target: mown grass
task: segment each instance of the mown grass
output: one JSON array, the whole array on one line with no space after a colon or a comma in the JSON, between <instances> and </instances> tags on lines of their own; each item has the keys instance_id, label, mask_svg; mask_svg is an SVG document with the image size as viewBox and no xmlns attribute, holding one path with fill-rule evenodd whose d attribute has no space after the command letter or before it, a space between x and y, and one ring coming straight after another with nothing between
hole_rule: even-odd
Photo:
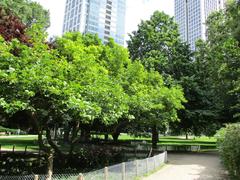
<instances>
[{"instance_id":1,"label":"mown grass","mask_svg":"<svg viewBox=\"0 0 240 180\"><path fill-rule=\"evenodd\" d=\"M27 147L27 151L29 151L38 150L38 146L37 137L36 135L20 135L18 136L0 136L0 141L1 149L4 150L12 150L13 148L13 146L15 146L15 150L25 150L26 145Z\"/></svg>"},{"instance_id":2,"label":"mown grass","mask_svg":"<svg viewBox=\"0 0 240 180\"><path fill-rule=\"evenodd\" d=\"M158 145L163 146L198 146L211 148L215 149L216 147L216 139L212 137L211 138L207 137L192 137L188 140L183 137L179 136L160 136L159 140ZM17 136L0 136L0 144L2 149L12 149L15 144L15 150L25 150L26 145L27 146L27 150L31 151L34 150L38 150L37 136L35 135L21 135ZM131 136L127 134L121 134L119 138L120 143L121 142L142 141L146 141L147 146L151 144L151 138L145 137L137 137ZM104 137L100 136L98 137L102 138Z\"/></svg>"},{"instance_id":3,"label":"mown grass","mask_svg":"<svg viewBox=\"0 0 240 180\"><path fill-rule=\"evenodd\" d=\"M179 148L182 149L188 149L192 146L197 146L198 151L216 151L216 139L213 137L204 137L206 136L198 137L189 137L189 139L185 139L185 137L183 136L160 136L159 139L158 146L163 146L166 150L166 146L171 146L176 148L173 149L179 150ZM145 138L147 137L142 138L130 136L126 134L122 134L119 139L124 142L133 141L146 141L145 145L147 146L151 146L151 138Z\"/></svg>"}]
</instances>

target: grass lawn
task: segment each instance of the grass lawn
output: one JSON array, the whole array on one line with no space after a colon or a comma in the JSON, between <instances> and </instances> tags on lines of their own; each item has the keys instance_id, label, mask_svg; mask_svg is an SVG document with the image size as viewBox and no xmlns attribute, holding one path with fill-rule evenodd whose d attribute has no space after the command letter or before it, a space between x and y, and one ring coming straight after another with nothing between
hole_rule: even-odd
<instances>
[{"instance_id":1,"label":"grass lawn","mask_svg":"<svg viewBox=\"0 0 240 180\"><path fill-rule=\"evenodd\" d=\"M185 137L183 136L160 136L158 145L179 146L199 146L203 147L203 146L207 147L211 147L216 148L216 139L213 137L204 137L206 136L198 137L189 137L189 139L185 139ZM148 142L146 143L151 143L151 138L136 137L127 135L128 134L121 134L119 138L119 140L125 141L136 140L144 140Z\"/></svg>"},{"instance_id":2,"label":"grass lawn","mask_svg":"<svg viewBox=\"0 0 240 180\"><path fill-rule=\"evenodd\" d=\"M179 136L160 136L158 145L166 146L198 146L215 149L216 147L216 140L214 137L208 138L210 137L194 137L196 138L191 137L187 140L183 138L185 137ZM2 150L7 149L11 150L13 147L13 145L15 145L15 149L18 150L25 150L26 145L28 151L38 150L37 136L35 135L22 135L16 136L18 135L15 136L0 136L0 143ZM134 137L124 133L120 135L119 140L121 142L126 142L136 140L142 141L146 141L146 145L150 146L151 142L151 138L141 137ZM103 138L102 135L101 138Z\"/></svg>"},{"instance_id":3,"label":"grass lawn","mask_svg":"<svg viewBox=\"0 0 240 180\"><path fill-rule=\"evenodd\" d=\"M216 139L213 137L210 138L206 137L199 137L187 139L183 139L182 137L162 137L161 139L161 136L158 144L165 145L191 145L214 146L216 145Z\"/></svg>"},{"instance_id":4,"label":"grass lawn","mask_svg":"<svg viewBox=\"0 0 240 180\"><path fill-rule=\"evenodd\" d=\"M39 150L38 149L37 136L35 135L15 135L17 136L13 135L15 136L0 136L0 142L1 148L2 150L9 149L9 150L13 149L14 144L15 146L15 150L25 150L26 145L27 147L27 151Z\"/></svg>"}]
</instances>

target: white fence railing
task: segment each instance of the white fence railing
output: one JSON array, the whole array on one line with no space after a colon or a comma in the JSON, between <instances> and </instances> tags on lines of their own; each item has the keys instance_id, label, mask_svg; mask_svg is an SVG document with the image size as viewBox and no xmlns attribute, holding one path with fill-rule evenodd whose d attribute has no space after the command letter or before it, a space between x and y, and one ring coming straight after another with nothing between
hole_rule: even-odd
<instances>
[{"instance_id":1,"label":"white fence railing","mask_svg":"<svg viewBox=\"0 0 240 180\"><path fill-rule=\"evenodd\" d=\"M133 180L137 177L141 177L146 174L150 172L155 170L162 165L167 162L167 153L166 151L160 154L149 158L125 162L104 168L99 170L81 174L55 174L51 176L53 177L48 177L45 175L38 175L18 176L0 176L0 180L19 180L17 179L26 180Z\"/></svg>"}]
</instances>

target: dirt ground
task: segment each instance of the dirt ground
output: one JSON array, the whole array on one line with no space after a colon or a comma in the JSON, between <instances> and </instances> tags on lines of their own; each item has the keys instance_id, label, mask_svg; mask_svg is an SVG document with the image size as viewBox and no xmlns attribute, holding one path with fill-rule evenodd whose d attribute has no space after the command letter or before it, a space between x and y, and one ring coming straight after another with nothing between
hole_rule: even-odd
<instances>
[{"instance_id":1,"label":"dirt ground","mask_svg":"<svg viewBox=\"0 0 240 180\"><path fill-rule=\"evenodd\" d=\"M220 160L219 156L215 153L169 153L168 156L168 164L161 169L161 170L146 178L143 179L145 180L227 180L226 171L224 171L222 166Z\"/></svg>"}]
</instances>

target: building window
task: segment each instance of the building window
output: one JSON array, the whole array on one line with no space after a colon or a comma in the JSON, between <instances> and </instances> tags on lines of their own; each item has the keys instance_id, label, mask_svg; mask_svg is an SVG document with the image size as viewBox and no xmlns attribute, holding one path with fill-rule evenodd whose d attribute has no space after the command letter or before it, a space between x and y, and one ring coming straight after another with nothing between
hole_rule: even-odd
<instances>
[{"instance_id":1,"label":"building window","mask_svg":"<svg viewBox=\"0 0 240 180\"><path fill-rule=\"evenodd\" d=\"M104 31L105 34L110 35L110 32L108 31Z\"/></svg>"},{"instance_id":2,"label":"building window","mask_svg":"<svg viewBox=\"0 0 240 180\"><path fill-rule=\"evenodd\" d=\"M112 24L111 23L110 21L106 20L105 19L105 23L108 25Z\"/></svg>"},{"instance_id":3,"label":"building window","mask_svg":"<svg viewBox=\"0 0 240 180\"><path fill-rule=\"evenodd\" d=\"M110 30L110 26L105 25L105 29Z\"/></svg>"},{"instance_id":4,"label":"building window","mask_svg":"<svg viewBox=\"0 0 240 180\"><path fill-rule=\"evenodd\" d=\"M110 10L113 8L109 5L107 5L106 8Z\"/></svg>"},{"instance_id":5,"label":"building window","mask_svg":"<svg viewBox=\"0 0 240 180\"><path fill-rule=\"evenodd\" d=\"M111 16L107 15L106 14L106 19L107 19L111 20Z\"/></svg>"},{"instance_id":6,"label":"building window","mask_svg":"<svg viewBox=\"0 0 240 180\"><path fill-rule=\"evenodd\" d=\"M107 4L113 5L112 4L112 2L108 0L107 0Z\"/></svg>"},{"instance_id":7,"label":"building window","mask_svg":"<svg viewBox=\"0 0 240 180\"><path fill-rule=\"evenodd\" d=\"M109 37L108 36L104 36L105 41L106 40L109 40Z\"/></svg>"},{"instance_id":8,"label":"building window","mask_svg":"<svg viewBox=\"0 0 240 180\"><path fill-rule=\"evenodd\" d=\"M106 9L106 13L110 15L111 15L111 11L107 10Z\"/></svg>"}]
</instances>

